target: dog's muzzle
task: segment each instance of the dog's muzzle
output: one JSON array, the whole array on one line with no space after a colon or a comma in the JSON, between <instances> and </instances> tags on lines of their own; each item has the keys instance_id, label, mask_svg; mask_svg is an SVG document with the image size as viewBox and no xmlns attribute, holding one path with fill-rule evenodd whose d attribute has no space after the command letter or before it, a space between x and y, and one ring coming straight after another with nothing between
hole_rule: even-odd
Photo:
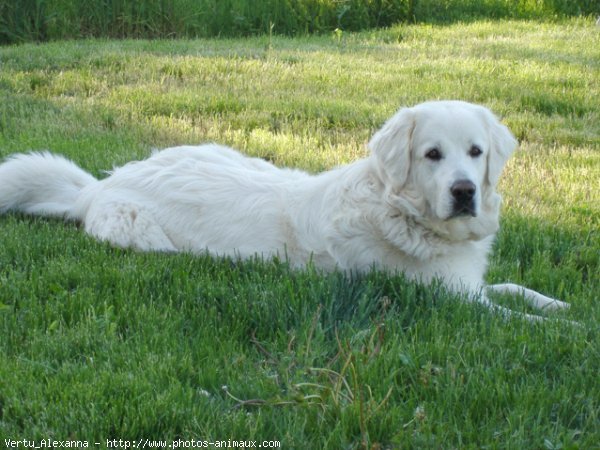
<instances>
[{"instance_id":1,"label":"dog's muzzle","mask_svg":"<svg viewBox=\"0 0 600 450\"><path fill-rule=\"evenodd\" d=\"M469 180L458 180L451 185L450 190L453 200L452 211L450 218L465 216L470 216L474 217L477 215L475 205L476 185Z\"/></svg>"}]
</instances>

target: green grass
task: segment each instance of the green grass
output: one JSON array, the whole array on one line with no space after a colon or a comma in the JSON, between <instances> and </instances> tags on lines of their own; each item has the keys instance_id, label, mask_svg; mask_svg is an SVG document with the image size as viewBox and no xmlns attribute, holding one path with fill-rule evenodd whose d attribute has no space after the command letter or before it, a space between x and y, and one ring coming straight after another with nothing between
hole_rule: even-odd
<instances>
[{"instance_id":1,"label":"green grass","mask_svg":"<svg viewBox=\"0 0 600 450\"><path fill-rule=\"evenodd\" d=\"M600 277L600 143L599 32L591 20L572 20L551 24L535 22L476 22L468 25L395 27L388 30L318 37L151 41L76 41L0 48L0 155L45 148L66 155L96 175L132 159L146 157L152 147L218 141L284 165L319 171L366 155L365 141L400 106L438 98L458 98L486 105L501 115L522 143L506 170L500 187L506 202L488 277L490 283L511 280L572 303L572 310L555 316L581 322L582 328L555 321L535 325L518 321L506 322L475 305L464 305L438 287L423 287L379 272L358 276L291 270L282 262L216 260L205 256L147 254L118 250L87 237L77 225L16 215L0 217L0 448L6 439L86 439L106 445L106 439L280 440L283 448L507 448L598 448L600 437L600 341L598 336ZM502 299L515 309L526 310L518 301Z\"/></svg>"}]
</instances>

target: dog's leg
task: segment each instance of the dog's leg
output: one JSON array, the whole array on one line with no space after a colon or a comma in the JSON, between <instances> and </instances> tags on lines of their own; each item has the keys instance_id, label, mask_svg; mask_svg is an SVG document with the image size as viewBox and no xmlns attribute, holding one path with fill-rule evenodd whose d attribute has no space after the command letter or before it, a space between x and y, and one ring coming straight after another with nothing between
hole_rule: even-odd
<instances>
[{"instance_id":1,"label":"dog's leg","mask_svg":"<svg viewBox=\"0 0 600 450\"><path fill-rule=\"evenodd\" d=\"M483 292L480 296L475 298L476 301L484 305L495 313L500 315L504 320L517 319L523 319L532 322L554 322L576 327L582 327L580 323L574 321L528 314L511 310L505 307L496 304L490 301ZM501 287L497 292L515 292L513 291L508 291ZM569 306L567 303L559 302L560 304ZM536 291L526 290L540 295ZM526 289L516 285L512 285L522 289ZM553 306L556 308L565 307L563 306ZM520 291L517 293L521 294L523 292ZM550 300L557 301L557 300L550 299ZM487 287L493 287L493 285Z\"/></svg>"},{"instance_id":2,"label":"dog's leg","mask_svg":"<svg viewBox=\"0 0 600 450\"><path fill-rule=\"evenodd\" d=\"M487 292L505 293L515 295L522 295L527 302L534 307L543 310L545 309L552 310L570 308L569 304L543 295L537 292L519 285L509 283L504 284L499 284L486 286Z\"/></svg>"},{"instance_id":3,"label":"dog's leg","mask_svg":"<svg viewBox=\"0 0 600 450\"><path fill-rule=\"evenodd\" d=\"M101 200L95 202L86 215L84 222L86 232L97 238L122 248L132 247L144 251L176 251L176 248L147 208L137 203L124 201Z\"/></svg>"},{"instance_id":4,"label":"dog's leg","mask_svg":"<svg viewBox=\"0 0 600 450\"><path fill-rule=\"evenodd\" d=\"M489 300L486 295L482 294L475 298L477 302L484 305L492 311L500 315L505 319L524 319L531 322L536 322L548 320L545 317L514 311L505 307L496 304Z\"/></svg>"}]
</instances>

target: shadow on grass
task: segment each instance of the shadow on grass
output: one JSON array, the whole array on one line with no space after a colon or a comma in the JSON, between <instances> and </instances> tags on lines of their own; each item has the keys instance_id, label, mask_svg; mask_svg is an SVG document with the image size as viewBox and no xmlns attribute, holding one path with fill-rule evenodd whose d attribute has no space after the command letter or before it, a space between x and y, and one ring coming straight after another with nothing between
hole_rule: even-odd
<instances>
[{"instance_id":1,"label":"shadow on grass","mask_svg":"<svg viewBox=\"0 0 600 450\"><path fill-rule=\"evenodd\" d=\"M553 297L561 299L583 307L590 306L600 295L600 233L597 227L598 218L590 217L586 225L578 227L558 224L530 217L521 216L514 213L508 213L503 216L500 230L495 243L487 278L488 282L493 283L509 281L524 285Z\"/></svg>"}]
</instances>

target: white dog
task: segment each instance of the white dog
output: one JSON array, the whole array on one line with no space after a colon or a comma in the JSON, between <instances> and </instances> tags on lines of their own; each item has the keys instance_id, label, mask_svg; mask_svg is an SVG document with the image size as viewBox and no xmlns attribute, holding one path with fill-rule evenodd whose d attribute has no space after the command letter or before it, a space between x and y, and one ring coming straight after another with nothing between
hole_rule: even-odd
<instances>
[{"instance_id":1,"label":"white dog","mask_svg":"<svg viewBox=\"0 0 600 450\"><path fill-rule=\"evenodd\" d=\"M484 290L518 293L538 308L561 308L569 305L513 284L483 286L488 254L498 226L501 199L495 189L504 164L517 144L510 132L484 107L457 101L428 102L398 111L371 139L369 158L314 176L301 171L278 168L263 160L246 157L229 148L213 145L175 147L154 153L149 159L127 164L99 181L62 157L44 153L13 156L0 166L0 212L14 210L38 215L57 216L81 222L89 234L120 247L131 247L142 250L206 252L243 258L281 256L297 267L310 261L322 269L366 271L374 267L399 272L426 283L436 278L443 280L448 287L510 315L509 311L489 303Z\"/></svg>"}]
</instances>

